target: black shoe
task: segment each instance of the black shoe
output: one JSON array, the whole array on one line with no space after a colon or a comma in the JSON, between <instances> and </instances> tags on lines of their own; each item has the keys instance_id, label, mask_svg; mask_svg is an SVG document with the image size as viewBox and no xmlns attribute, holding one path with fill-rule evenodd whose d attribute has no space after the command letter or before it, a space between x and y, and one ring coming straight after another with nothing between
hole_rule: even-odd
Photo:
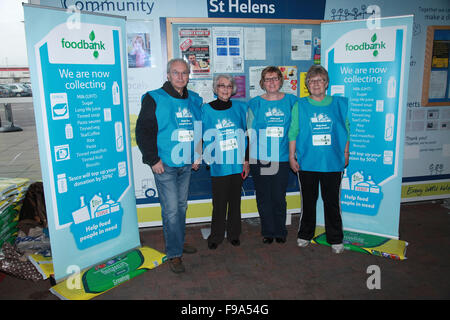
<instances>
[{"instance_id":1,"label":"black shoe","mask_svg":"<svg viewBox=\"0 0 450 320\"><path fill-rule=\"evenodd\" d=\"M234 239L236 240L231 240L231 244L234 246L239 246L240 244L240 240L238 239Z\"/></svg>"},{"instance_id":2,"label":"black shoe","mask_svg":"<svg viewBox=\"0 0 450 320\"><path fill-rule=\"evenodd\" d=\"M277 243L285 243L286 242L286 238L284 237L277 237L276 240Z\"/></svg>"},{"instance_id":3,"label":"black shoe","mask_svg":"<svg viewBox=\"0 0 450 320\"><path fill-rule=\"evenodd\" d=\"M266 244L271 244L273 242L273 238L269 237L264 237L263 239L263 243Z\"/></svg>"},{"instance_id":4,"label":"black shoe","mask_svg":"<svg viewBox=\"0 0 450 320\"><path fill-rule=\"evenodd\" d=\"M212 250L217 249L218 245L215 243L208 243L208 248Z\"/></svg>"}]
</instances>

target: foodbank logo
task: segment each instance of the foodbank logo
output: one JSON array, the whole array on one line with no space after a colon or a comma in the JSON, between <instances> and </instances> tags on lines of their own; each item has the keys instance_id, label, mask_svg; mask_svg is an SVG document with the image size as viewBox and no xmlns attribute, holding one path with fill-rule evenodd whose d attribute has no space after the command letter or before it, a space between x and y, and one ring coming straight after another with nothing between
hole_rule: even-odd
<instances>
[{"instance_id":1,"label":"foodbank logo","mask_svg":"<svg viewBox=\"0 0 450 320\"><path fill-rule=\"evenodd\" d=\"M89 50L93 50L93 54L94 58L98 58L99 56L99 51L106 50L105 48L105 44L101 41L94 41L95 39L95 35L94 31L91 31L90 35L89 33L89 38L90 42L83 39L79 41L71 41L65 40L63 37L61 40L61 44L62 48L69 49Z\"/></svg>"},{"instance_id":2,"label":"foodbank logo","mask_svg":"<svg viewBox=\"0 0 450 320\"><path fill-rule=\"evenodd\" d=\"M378 41L376 33L371 36L370 42L365 42L353 44L347 43L346 42L345 49L347 52L358 51L372 51L373 57L377 57L380 51L381 50L386 49L386 43L383 41Z\"/></svg>"}]
</instances>

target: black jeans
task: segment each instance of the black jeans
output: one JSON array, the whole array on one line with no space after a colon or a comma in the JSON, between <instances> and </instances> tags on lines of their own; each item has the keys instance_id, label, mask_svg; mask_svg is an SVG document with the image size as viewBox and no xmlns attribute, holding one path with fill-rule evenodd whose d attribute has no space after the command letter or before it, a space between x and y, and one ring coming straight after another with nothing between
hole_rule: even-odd
<instances>
[{"instance_id":1,"label":"black jeans","mask_svg":"<svg viewBox=\"0 0 450 320\"><path fill-rule=\"evenodd\" d=\"M287 236L286 219L286 191L288 183L289 171L289 162L271 162L267 164L261 163L258 159L258 163L250 165L250 170L254 183L255 187L257 207L261 222L261 233L263 237L279 238L283 238ZM268 170L268 168L273 168L273 170Z\"/></svg>"},{"instance_id":2,"label":"black jeans","mask_svg":"<svg viewBox=\"0 0 450 320\"><path fill-rule=\"evenodd\" d=\"M318 197L319 185L324 205L324 217L327 242L330 244L338 244L342 243L343 237L342 222L340 206L340 187L342 176L342 172L325 172L299 171L299 177L301 186L302 208L298 237L305 240L311 240L314 236L316 224L316 206Z\"/></svg>"},{"instance_id":3,"label":"black jeans","mask_svg":"<svg viewBox=\"0 0 450 320\"><path fill-rule=\"evenodd\" d=\"M241 195L242 179L241 174L234 174L225 176L212 177L212 201L213 207L211 227L211 233L208 239L208 243L221 244L225 235L225 229L227 232L227 238L229 241L238 240L241 233L241 210L240 206L241 202Z\"/></svg>"}]
</instances>

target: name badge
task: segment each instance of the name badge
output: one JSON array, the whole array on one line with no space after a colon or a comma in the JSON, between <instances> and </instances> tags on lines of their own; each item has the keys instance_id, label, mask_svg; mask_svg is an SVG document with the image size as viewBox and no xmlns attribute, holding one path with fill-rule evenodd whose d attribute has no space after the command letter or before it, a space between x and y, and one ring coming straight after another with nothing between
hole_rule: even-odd
<instances>
[{"instance_id":1,"label":"name badge","mask_svg":"<svg viewBox=\"0 0 450 320\"><path fill-rule=\"evenodd\" d=\"M284 136L284 127L267 127L266 130L266 136L269 137L277 137L279 138Z\"/></svg>"},{"instance_id":2,"label":"name badge","mask_svg":"<svg viewBox=\"0 0 450 320\"><path fill-rule=\"evenodd\" d=\"M325 134L321 135L313 135L312 138L313 142L312 140L314 146L322 146L331 145L331 135L329 134Z\"/></svg>"},{"instance_id":3,"label":"name badge","mask_svg":"<svg viewBox=\"0 0 450 320\"><path fill-rule=\"evenodd\" d=\"M238 144L236 138L232 138L226 140L220 141L220 149L222 152L231 150L236 149L238 148Z\"/></svg>"},{"instance_id":4,"label":"name badge","mask_svg":"<svg viewBox=\"0 0 450 320\"><path fill-rule=\"evenodd\" d=\"M194 140L194 131L192 130L179 130L178 133L178 141L181 142L190 142Z\"/></svg>"}]
</instances>

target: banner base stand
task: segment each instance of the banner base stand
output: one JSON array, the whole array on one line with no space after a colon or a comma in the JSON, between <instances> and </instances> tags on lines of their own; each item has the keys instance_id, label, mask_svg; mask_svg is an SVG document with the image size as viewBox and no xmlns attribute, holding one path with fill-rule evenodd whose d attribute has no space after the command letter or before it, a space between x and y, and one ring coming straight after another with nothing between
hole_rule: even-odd
<instances>
[{"instance_id":1,"label":"banner base stand","mask_svg":"<svg viewBox=\"0 0 450 320\"><path fill-rule=\"evenodd\" d=\"M58 283L50 288L50 292L63 300L89 300L141 274L162 264L167 260L166 255L156 250L149 247L141 247L122 254L117 256L97 265L73 275ZM41 273L45 279L52 276L53 265L50 260L44 261L40 261L39 255L30 255L29 259Z\"/></svg>"},{"instance_id":2,"label":"banner base stand","mask_svg":"<svg viewBox=\"0 0 450 320\"><path fill-rule=\"evenodd\" d=\"M344 237L343 242L345 249L364 253L388 258L396 260L406 260L406 251L408 243L404 241L373 235L344 230ZM311 242L316 244L320 244L330 246L330 245L326 240L325 228L322 226L317 226L315 230L315 234Z\"/></svg>"}]
</instances>

